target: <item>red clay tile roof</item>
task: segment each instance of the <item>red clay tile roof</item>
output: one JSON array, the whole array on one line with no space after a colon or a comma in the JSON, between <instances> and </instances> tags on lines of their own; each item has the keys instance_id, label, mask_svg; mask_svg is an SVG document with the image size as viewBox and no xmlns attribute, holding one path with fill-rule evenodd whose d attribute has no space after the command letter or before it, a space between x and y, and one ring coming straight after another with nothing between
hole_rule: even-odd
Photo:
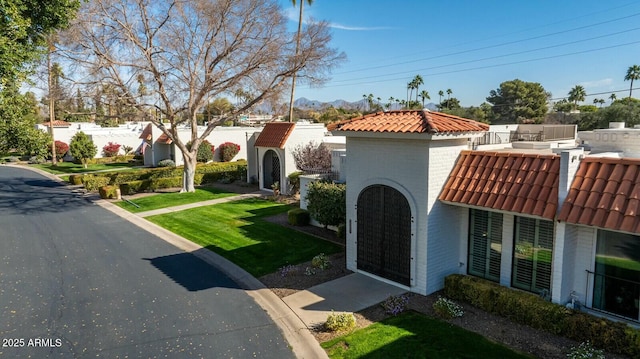
<instances>
[{"instance_id":1,"label":"red clay tile roof","mask_svg":"<svg viewBox=\"0 0 640 359\"><path fill-rule=\"evenodd\" d=\"M605 229L635 233L640 233L640 159L616 158L601 158L587 157L581 163L572 183L559 215L559 220L574 224L579 224L598 227Z\"/></svg>"},{"instance_id":2,"label":"red clay tile roof","mask_svg":"<svg viewBox=\"0 0 640 359\"><path fill-rule=\"evenodd\" d=\"M551 219L555 217L558 206L558 192L560 157L556 155L542 155L522 153L504 152L462 151L439 197L441 201L451 203L482 207L490 209L526 214Z\"/></svg>"},{"instance_id":3,"label":"red clay tile roof","mask_svg":"<svg viewBox=\"0 0 640 359\"><path fill-rule=\"evenodd\" d=\"M166 134L162 133L157 139L156 142L163 144L167 144L167 145L172 143L172 141Z\"/></svg>"},{"instance_id":4,"label":"red clay tile roof","mask_svg":"<svg viewBox=\"0 0 640 359\"><path fill-rule=\"evenodd\" d=\"M53 127L70 127L72 124L68 122L60 120L54 120L53 123ZM41 124L44 126L50 126L50 122L45 122Z\"/></svg>"},{"instance_id":5,"label":"red clay tile roof","mask_svg":"<svg viewBox=\"0 0 640 359\"><path fill-rule=\"evenodd\" d=\"M283 148L289 136L295 127L295 123L287 122L271 122L267 123L259 135L255 143L255 146L264 147L270 147Z\"/></svg>"},{"instance_id":6,"label":"red clay tile roof","mask_svg":"<svg viewBox=\"0 0 640 359\"><path fill-rule=\"evenodd\" d=\"M444 133L478 131L487 131L490 127L486 124L463 118L447 114L425 110L400 110L396 111L380 112L328 125L329 130L372 132L405 133Z\"/></svg>"},{"instance_id":7,"label":"red clay tile roof","mask_svg":"<svg viewBox=\"0 0 640 359\"><path fill-rule=\"evenodd\" d=\"M152 126L150 122L144 129L139 138L142 139L149 141L152 139Z\"/></svg>"}]
</instances>

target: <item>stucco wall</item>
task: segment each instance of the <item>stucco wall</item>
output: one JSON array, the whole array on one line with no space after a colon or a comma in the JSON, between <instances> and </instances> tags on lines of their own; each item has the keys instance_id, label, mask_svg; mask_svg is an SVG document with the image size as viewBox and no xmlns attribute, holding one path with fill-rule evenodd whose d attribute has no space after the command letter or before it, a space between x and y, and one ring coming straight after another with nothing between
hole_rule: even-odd
<instances>
[{"instance_id":1,"label":"stucco wall","mask_svg":"<svg viewBox=\"0 0 640 359\"><path fill-rule=\"evenodd\" d=\"M426 229L427 225L426 218L427 189L429 152L427 142L423 140L395 140L371 138L347 138L347 156L349 163L349 167L346 198L347 206L347 268L357 272L357 249L356 245L357 235L357 218L356 205L360 192L368 186L378 184L387 185L401 192L407 199L411 208L414 221L412 233L412 252L413 260L411 264L412 280L412 291L426 293ZM416 245L417 241L423 244Z\"/></svg>"}]
</instances>

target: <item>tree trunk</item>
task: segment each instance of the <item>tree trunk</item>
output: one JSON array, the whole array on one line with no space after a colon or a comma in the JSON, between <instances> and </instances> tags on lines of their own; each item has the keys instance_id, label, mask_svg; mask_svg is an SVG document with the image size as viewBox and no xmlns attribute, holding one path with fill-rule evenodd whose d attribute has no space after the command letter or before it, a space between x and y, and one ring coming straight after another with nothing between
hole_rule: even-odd
<instances>
[{"instance_id":1,"label":"tree trunk","mask_svg":"<svg viewBox=\"0 0 640 359\"><path fill-rule=\"evenodd\" d=\"M190 158L185 154L183 154L184 165L183 178L183 186L180 193L189 192L195 192L194 179L195 181L195 173L197 161L195 154Z\"/></svg>"}]
</instances>

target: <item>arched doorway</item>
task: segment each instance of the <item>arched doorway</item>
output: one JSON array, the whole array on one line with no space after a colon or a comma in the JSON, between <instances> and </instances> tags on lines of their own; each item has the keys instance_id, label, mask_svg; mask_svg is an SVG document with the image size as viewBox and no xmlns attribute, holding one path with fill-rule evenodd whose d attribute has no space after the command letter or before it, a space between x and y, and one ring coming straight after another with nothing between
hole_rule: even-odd
<instances>
[{"instance_id":1,"label":"arched doorway","mask_svg":"<svg viewBox=\"0 0 640 359\"><path fill-rule=\"evenodd\" d=\"M272 185L276 182L280 182L280 161L278 156L276 152L272 150L267 150L263 158L263 188L267 189L271 189Z\"/></svg>"},{"instance_id":2,"label":"arched doorway","mask_svg":"<svg viewBox=\"0 0 640 359\"><path fill-rule=\"evenodd\" d=\"M366 188L360 193L357 203L357 269L362 270L410 287L411 263L411 210L408 202L404 195L392 187L381 185L374 185Z\"/></svg>"}]
</instances>

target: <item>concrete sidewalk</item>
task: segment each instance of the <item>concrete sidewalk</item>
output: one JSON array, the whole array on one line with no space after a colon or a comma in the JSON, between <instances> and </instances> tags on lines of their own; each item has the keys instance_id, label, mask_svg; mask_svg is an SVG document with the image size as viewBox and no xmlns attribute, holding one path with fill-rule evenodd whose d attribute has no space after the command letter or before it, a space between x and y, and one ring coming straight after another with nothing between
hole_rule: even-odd
<instances>
[{"instance_id":1,"label":"concrete sidewalk","mask_svg":"<svg viewBox=\"0 0 640 359\"><path fill-rule=\"evenodd\" d=\"M242 194L240 195L215 199L187 204L159 209L148 211L136 213L134 214L140 217L145 217L154 215L165 214L184 210L204 206L214 205L216 204L240 200L250 198L259 198L264 197L264 193L260 192L254 192L252 193Z\"/></svg>"},{"instance_id":2,"label":"concrete sidewalk","mask_svg":"<svg viewBox=\"0 0 640 359\"><path fill-rule=\"evenodd\" d=\"M354 273L295 293L282 299L298 316L309 329L323 324L331 312L356 312L381 302L391 295L398 295L408 291L400 287L383 282L362 274Z\"/></svg>"}]
</instances>

